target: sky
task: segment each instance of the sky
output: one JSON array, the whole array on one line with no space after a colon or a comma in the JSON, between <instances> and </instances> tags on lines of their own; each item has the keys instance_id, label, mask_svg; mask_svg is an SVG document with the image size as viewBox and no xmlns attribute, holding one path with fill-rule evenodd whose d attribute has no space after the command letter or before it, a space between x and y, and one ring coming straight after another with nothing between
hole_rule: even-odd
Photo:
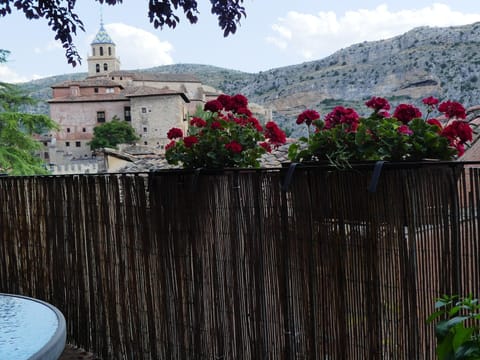
<instances>
[{"instance_id":1,"label":"sky","mask_svg":"<svg viewBox=\"0 0 480 360\"><path fill-rule=\"evenodd\" d=\"M236 34L224 38L215 16L210 13L210 1L198 0L200 13L198 23L192 26L180 13L180 24L174 29L167 28L155 29L148 19L148 1L124 0L122 4L113 6L101 5L93 0L78 0L75 9L84 24L85 32L78 30L74 42L82 58L82 64L74 68L68 64L60 43L54 40L54 32L48 27L46 19L27 20L23 14L13 9L12 14L0 18L0 48L11 51L7 64L0 64L0 81L15 83L61 74L87 71L87 58L90 54L90 44L99 29L102 17L107 31L115 43L122 70L131 70L178 63L203 64L254 73L324 58L338 50L360 42L391 38L419 26L443 27L469 24L480 21L480 2L476 0L440 0L436 1L412 0L395 1L367 0L358 1L342 0L333 1L319 0L244 0L247 17L242 19Z\"/></svg>"}]
</instances>

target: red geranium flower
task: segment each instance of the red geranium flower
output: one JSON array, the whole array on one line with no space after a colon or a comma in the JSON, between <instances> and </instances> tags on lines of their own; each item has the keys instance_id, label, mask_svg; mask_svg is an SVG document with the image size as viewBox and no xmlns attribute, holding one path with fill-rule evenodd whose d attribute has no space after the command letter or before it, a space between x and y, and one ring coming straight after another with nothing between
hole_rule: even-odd
<instances>
[{"instance_id":1,"label":"red geranium flower","mask_svg":"<svg viewBox=\"0 0 480 360\"><path fill-rule=\"evenodd\" d=\"M211 129L222 129L223 127L219 121L212 121L211 126L210 124Z\"/></svg>"},{"instance_id":2,"label":"red geranium flower","mask_svg":"<svg viewBox=\"0 0 480 360\"><path fill-rule=\"evenodd\" d=\"M193 117L190 122L190 125L200 127L205 127L207 125L206 121L201 118L197 117Z\"/></svg>"},{"instance_id":3,"label":"red geranium flower","mask_svg":"<svg viewBox=\"0 0 480 360\"><path fill-rule=\"evenodd\" d=\"M232 104L233 104L231 96L223 94L222 94L217 97L217 100L222 104L224 109L228 111L230 111L232 108Z\"/></svg>"},{"instance_id":4,"label":"red geranium flower","mask_svg":"<svg viewBox=\"0 0 480 360\"><path fill-rule=\"evenodd\" d=\"M252 116L252 112L246 107L240 107L236 109L236 113L239 115L243 115L248 116L246 117Z\"/></svg>"},{"instance_id":5,"label":"red geranium flower","mask_svg":"<svg viewBox=\"0 0 480 360\"><path fill-rule=\"evenodd\" d=\"M438 104L439 102L440 101L436 98L432 96L425 98L422 100L423 104L427 105L432 107Z\"/></svg>"},{"instance_id":6,"label":"red geranium flower","mask_svg":"<svg viewBox=\"0 0 480 360\"><path fill-rule=\"evenodd\" d=\"M437 120L437 119L433 118L426 121L426 122L431 125L433 125L438 127L438 132L440 132L443 128L442 124Z\"/></svg>"},{"instance_id":7,"label":"red geranium flower","mask_svg":"<svg viewBox=\"0 0 480 360\"><path fill-rule=\"evenodd\" d=\"M265 142L261 142L259 145L262 147L269 153L273 150L272 149L269 143Z\"/></svg>"},{"instance_id":8,"label":"red geranium flower","mask_svg":"<svg viewBox=\"0 0 480 360\"><path fill-rule=\"evenodd\" d=\"M463 143L459 143L455 146L456 148L458 153L458 157L462 157L460 156L464 155L465 151L465 147Z\"/></svg>"},{"instance_id":9,"label":"red geranium flower","mask_svg":"<svg viewBox=\"0 0 480 360\"><path fill-rule=\"evenodd\" d=\"M165 146L165 151L167 151L172 148L176 145L176 143L173 139L170 143Z\"/></svg>"},{"instance_id":10,"label":"red geranium flower","mask_svg":"<svg viewBox=\"0 0 480 360\"><path fill-rule=\"evenodd\" d=\"M247 121L247 123L252 124L255 128L257 131L262 132L263 130L262 126L261 125L258 120L254 117L249 117Z\"/></svg>"},{"instance_id":11,"label":"red geranium flower","mask_svg":"<svg viewBox=\"0 0 480 360\"><path fill-rule=\"evenodd\" d=\"M199 139L198 140L197 136L188 136L183 139L185 147L190 148L195 144L198 143Z\"/></svg>"},{"instance_id":12,"label":"red geranium flower","mask_svg":"<svg viewBox=\"0 0 480 360\"><path fill-rule=\"evenodd\" d=\"M286 140L286 136L284 132L280 129L276 123L272 121L270 121L266 123L264 132L265 138L270 140L271 143L277 146L283 144L285 144Z\"/></svg>"},{"instance_id":13,"label":"red geranium flower","mask_svg":"<svg viewBox=\"0 0 480 360\"><path fill-rule=\"evenodd\" d=\"M232 97L231 98L231 110L238 113L238 109L243 108L247 108L248 106L248 99L244 96L240 94L237 94Z\"/></svg>"},{"instance_id":14,"label":"red geranium flower","mask_svg":"<svg viewBox=\"0 0 480 360\"><path fill-rule=\"evenodd\" d=\"M243 149L242 145L236 141L234 140L229 143L225 144L225 148L230 151L234 153L241 153Z\"/></svg>"},{"instance_id":15,"label":"red geranium flower","mask_svg":"<svg viewBox=\"0 0 480 360\"><path fill-rule=\"evenodd\" d=\"M460 120L456 120L444 128L441 135L449 139L452 145L456 147L455 142L459 140L460 142L464 143L467 141L472 141L473 137L473 131L471 127L468 123Z\"/></svg>"},{"instance_id":16,"label":"red geranium flower","mask_svg":"<svg viewBox=\"0 0 480 360\"><path fill-rule=\"evenodd\" d=\"M181 129L177 128L173 127L175 128L171 128L167 133L167 135L168 139L172 140L176 138L180 138L183 137L183 133Z\"/></svg>"},{"instance_id":17,"label":"red geranium flower","mask_svg":"<svg viewBox=\"0 0 480 360\"><path fill-rule=\"evenodd\" d=\"M217 112L221 111L224 107L222 103L220 101L216 100L210 100L212 101L208 101L204 106L204 110L206 111Z\"/></svg>"},{"instance_id":18,"label":"red geranium flower","mask_svg":"<svg viewBox=\"0 0 480 360\"><path fill-rule=\"evenodd\" d=\"M357 130L359 120L359 116L356 111L350 108L346 108L342 106L336 106L330 113L326 115L325 120L325 129L329 129L336 126L340 124L344 124L348 125L347 131L354 132Z\"/></svg>"},{"instance_id":19,"label":"red geranium flower","mask_svg":"<svg viewBox=\"0 0 480 360\"><path fill-rule=\"evenodd\" d=\"M460 139L462 142L471 141L472 141L473 135L473 131L470 125L463 121L457 120L452 122L451 126L455 129L457 135Z\"/></svg>"},{"instance_id":20,"label":"red geranium flower","mask_svg":"<svg viewBox=\"0 0 480 360\"><path fill-rule=\"evenodd\" d=\"M393 117L406 124L415 118L421 118L422 114L420 110L414 106L409 104L401 104L399 105L398 105L394 112Z\"/></svg>"},{"instance_id":21,"label":"red geranium flower","mask_svg":"<svg viewBox=\"0 0 480 360\"><path fill-rule=\"evenodd\" d=\"M445 116L449 119L453 118L464 119L466 118L466 113L465 109L460 103L451 101L446 101L442 103L441 103L438 108L439 111L445 114Z\"/></svg>"},{"instance_id":22,"label":"red geranium flower","mask_svg":"<svg viewBox=\"0 0 480 360\"><path fill-rule=\"evenodd\" d=\"M297 124L301 124L305 122L307 126L311 125L313 121L317 120L320 118L320 114L316 111L311 109L308 109L299 114L296 121Z\"/></svg>"},{"instance_id":23,"label":"red geranium flower","mask_svg":"<svg viewBox=\"0 0 480 360\"><path fill-rule=\"evenodd\" d=\"M387 111L390 109L390 105L388 101L384 98L380 97L375 97L375 96L365 103L366 107L372 108L377 112L381 110L383 110Z\"/></svg>"},{"instance_id":24,"label":"red geranium flower","mask_svg":"<svg viewBox=\"0 0 480 360\"><path fill-rule=\"evenodd\" d=\"M412 135L413 133L413 132L408 126L404 124L405 125L401 125L397 130L400 134L408 135Z\"/></svg>"}]
</instances>

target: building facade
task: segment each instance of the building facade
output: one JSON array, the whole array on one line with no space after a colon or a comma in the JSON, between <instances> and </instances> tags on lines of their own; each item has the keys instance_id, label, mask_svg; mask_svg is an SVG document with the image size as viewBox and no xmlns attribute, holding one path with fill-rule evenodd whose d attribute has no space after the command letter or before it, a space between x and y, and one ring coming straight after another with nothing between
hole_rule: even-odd
<instances>
[{"instance_id":1,"label":"building facade","mask_svg":"<svg viewBox=\"0 0 480 360\"><path fill-rule=\"evenodd\" d=\"M63 82L52 86L53 96L49 102L50 116L59 126L59 130L51 133L43 142L45 146L43 153L45 161L55 166L69 164L76 161L87 161L93 159L95 155L90 148L89 142L93 139L93 131L96 126L114 119L130 122L140 139L137 144L154 147L161 152L168 141L166 134L171 127L179 127L186 131L188 124L188 116L194 113L197 107L221 94L211 87L202 84L195 76L187 74L172 74L125 71L120 70L120 62L116 55L116 47L101 23L100 29L91 45L91 54L88 58L88 76L84 80Z\"/></svg>"}]
</instances>

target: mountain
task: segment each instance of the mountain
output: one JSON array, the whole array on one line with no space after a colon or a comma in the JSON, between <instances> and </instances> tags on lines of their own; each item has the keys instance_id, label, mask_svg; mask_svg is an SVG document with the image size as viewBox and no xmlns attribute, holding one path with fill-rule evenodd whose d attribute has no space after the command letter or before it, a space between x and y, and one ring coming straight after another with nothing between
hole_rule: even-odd
<instances>
[{"instance_id":1,"label":"mountain","mask_svg":"<svg viewBox=\"0 0 480 360\"><path fill-rule=\"evenodd\" d=\"M274 117L289 133L299 134L295 124L296 115L306 108L314 108L324 114L337 105L351 106L361 113L369 111L362 104L373 95L388 98L393 105L403 102L421 105L421 99L428 96L434 96L442 100L457 100L467 107L480 104L480 22L468 25L442 28L419 27L399 36L384 40L359 43L338 51L326 58L301 64L278 68L254 74L205 65L183 64L164 66L141 70L174 73L192 73L204 83L230 94L241 93L248 97L250 101L272 108ZM33 96L42 100L49 99L49 85L68 79L81 78L86 74L56 76L22 84Z\"/></svg>"}]
</instances>

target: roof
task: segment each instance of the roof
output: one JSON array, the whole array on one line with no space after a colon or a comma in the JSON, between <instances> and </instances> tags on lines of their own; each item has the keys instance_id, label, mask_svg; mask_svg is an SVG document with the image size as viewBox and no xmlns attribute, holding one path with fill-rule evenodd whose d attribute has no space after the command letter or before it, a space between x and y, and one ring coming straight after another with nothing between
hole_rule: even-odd
<instances>
[{"instance_id":1,"label":"roof","mask_svg":"<svg viewBox=\"0 0 480 360\"><path fill-rule=\"evenodd\" d=\"M77 80L71 81L71 80L56 84L52 85L51 88L68 88L72 86L87 87L117 87L124 88L121 84L115 81L109 79L105 77L101 78L88 78L85 80Z\"/></svg>"},{"instance_id":2,"label":"roof","mask_svg":"<svg viewBox=\"0 0 480 360\"><path fill-rule=\"evenodd\" d=\"M147 81L170 82L195 82L202 83L198 78L191 74L184 74L162 73L146 72L142 72L124 71L120 70L111 72L110 72L108 76L123 77L129 77L133 80L140 81Z\"/></svg>"},{"instance_id":3,"label":"roof","mask_svg":"<svg viewBox=\"0 0 480 360\"><path fill-rule=\"evenodd\" d=\"M125 95L121 94L91 94L93 95L79 96L67 96L55 98L48 101L48 103L61 103L82 102L98 102L121 101L128 101L128 99Z\"/></svg>"},{"instance_id":4,"label":"roof","mask_svg":"<svg viewBox=\"0 0 480 360\"><path fill-rule=\"evenodd\" d=\"M91 45L98 44L111 44L115 45L114 43L107 32L106 31L103 25L103 23L101 23L100 28L93 41L92 41Z\"/></svg>"},{"instance_id":5,"label":"roof","mask_svg":"<svg viewBox=\"0 0 480 360\"><path fill-rule=\"evenodd\" d=\"M123 92L124 95L129 98L134 97L158 96L177 95L181 96L185 102L189 103L190 101L186 95L186 94L182 92L169 89L161 89L153 87L143 86L133 86L131 87L127 87Z\"/></svg>"}]
</instances>

